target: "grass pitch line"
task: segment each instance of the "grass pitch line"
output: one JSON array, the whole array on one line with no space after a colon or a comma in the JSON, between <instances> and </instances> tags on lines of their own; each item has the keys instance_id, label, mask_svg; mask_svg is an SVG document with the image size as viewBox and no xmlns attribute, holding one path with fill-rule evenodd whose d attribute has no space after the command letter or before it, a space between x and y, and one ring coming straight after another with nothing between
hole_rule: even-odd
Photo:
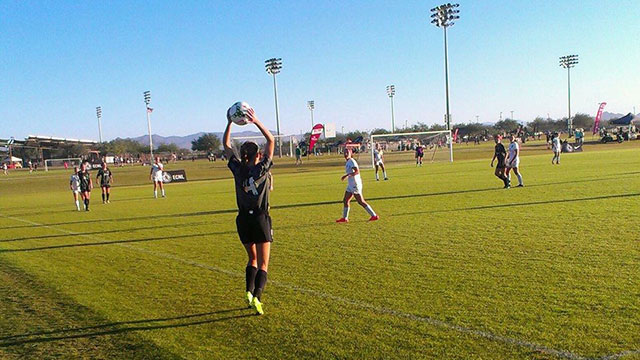
<instances>
[{"instance_id":1,"label":"grass pitch line","mask_svg":"<svg viewBox=\"0 0 640 360\"><path fill-rule=\"evenodd\" d=\"M399 311L333 295L315 290L308 289L285 283L271 280L270 284L288 289L292 291L305 293L313 296L338 302L396 317L429 324L434 326L451 330L461 333L475 336L487 339L491 341L527 348L537 352L561 358L580 360L588 358L567 350L558 350L528 341L508 337L481 330L474 329L446 322L433 318ZM244 277L237 272L205 264L175 256L170 254L148 250L125 244L114 243L118 246L157 257L171 260L192 266L239 278ZM9 219L47 228L72 235L91 238L87 235L56 227L10 216L2 216ZM616 359L629 355L640 353L640 350L630 350L621 353L603 356L593 359Z\"/></svg>"}]
</instances>

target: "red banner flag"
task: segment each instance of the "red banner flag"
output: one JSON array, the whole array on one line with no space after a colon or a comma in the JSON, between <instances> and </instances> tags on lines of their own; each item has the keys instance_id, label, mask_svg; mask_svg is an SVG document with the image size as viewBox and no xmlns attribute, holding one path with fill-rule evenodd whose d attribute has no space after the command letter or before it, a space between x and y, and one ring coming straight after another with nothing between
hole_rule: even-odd
<instances>
[{"instance_id":1,"label":"red banner flag","mask_svg":"<svg viewBox=\"0 0 640 360\"><path fill-rule=\"evenodd\" d=\"M314 146L317 141L322 134L324 128L322 124L316 124L312 129L309 144L309 152L312 152Z\"/></svg>"},{"instance_id":2,"label":"red banner flag","mask_svg":"<svg viewBox=\"0 0 640 360\"><path fill-rule=\"evenodd\" d=\"M453 135L453 142L455 143L457 140L459 128L456 128L456 129Z\"/></svg>"},{"instance_id":3,"label":"red banner flag","mask_svg":"<svg viewBox=\"0 0 640 360\"><path fill-rule=\"evenodd\" d=\"M593 134L599 133L598 132L602 114L603 110L607 103L605 102L601 102L595 120L593 130Z\"/></svg>"}]
</instances>

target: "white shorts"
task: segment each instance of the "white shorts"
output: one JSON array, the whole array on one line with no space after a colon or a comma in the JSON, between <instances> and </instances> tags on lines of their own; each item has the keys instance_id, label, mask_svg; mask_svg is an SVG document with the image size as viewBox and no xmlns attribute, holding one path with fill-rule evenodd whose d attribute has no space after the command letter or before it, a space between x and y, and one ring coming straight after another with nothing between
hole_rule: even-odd
<instances>
[{"instance_id":1,"label":"white shorts","mask_svg":"<svg viewBox=\"0 0 640 360\"><path fill-rule=\"evenodd\" d=\"M80 192L80 189L72 189L72 193L77 194L81 193Z\"/></svg>"},{"instance_id":2,"label":"white shorts","mask_svg":"<svg viewBox=\"0 0 640 360\"><path fill-rule=\"evenodd\" d=\"M362 184L357 184L353 185L349 184L346 189L346 193L347 192L354 194L362 194Z\"/></svg>"},{"instance_id":3,"label":"white shorts","mask_svg":"<svg viewBox=\"0 0 640 360\"><path fill-rule=\"evenodd\" d=\"M380 161L376 161L375 164L377 166L384 166L384 164L382 160L378 160Z\"/></svg>"},{"instance_id":4,"label":"white shorts","mask_svg":"<svg viewBox=\"0 0 640 360\"><path fill-rule=\"evenodd\" d=\"M514 160L516 161L509 161L506 165L507 168L518 168L520 163L520 161L519 157Z\"/></svg>"},{"instance_id":5,"label":"white shorts","mask_svg":"<svg viewBox=\"0 0 640 360\"><path fill-rule=\"evenodd\" d=\"M162 173L159 172L159 173L154 176L153 177L153 181L156 182L163 182L163 177Z\"/></svg>"}]
</instances>

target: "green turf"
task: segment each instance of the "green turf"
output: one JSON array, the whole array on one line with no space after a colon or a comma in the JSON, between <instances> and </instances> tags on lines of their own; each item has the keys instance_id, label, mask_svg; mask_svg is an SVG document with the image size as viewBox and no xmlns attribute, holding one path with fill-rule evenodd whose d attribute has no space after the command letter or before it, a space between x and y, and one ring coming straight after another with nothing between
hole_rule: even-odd
<instances>
[{"instance_id":1,"label":"green turf","mask_svg":"<svg viewBox=\"0 0 640 360\"><path fill-rule=\"evenodd\" d=\"M245 254L235 232L235 200L231 177L223 162L186 162L166 165L166 169L186 169L189 183L167 185L167 198L153 200L146 167L116 168L112 204L102 206L98 191L93 192L92 213L76 213L68 187L69 171L15 172L0 179L0 358L197 358L430 358L491 359L579 357L596 358L623 353L624 358L640 358L640 246L637 223L640 213L640 144L588 145L585 152L563 155L560 166L550 165L551 155L540 142L524 145L521 165L526 187L503 190L489 165L491 145L458 145L455 163L437 162L418 169L389 153L389 181L374 182L372 170L363 170L365 196L382 218L377 223L367 223L368 214L354 204L349 225L333 223L341 214L343 160L336 156L308 160L302 167L291 166L289 159L276 160L272 211L275 235L268 283L264 296L265 316L255 317L243 304Z\"/></svg>"}]
</instances>

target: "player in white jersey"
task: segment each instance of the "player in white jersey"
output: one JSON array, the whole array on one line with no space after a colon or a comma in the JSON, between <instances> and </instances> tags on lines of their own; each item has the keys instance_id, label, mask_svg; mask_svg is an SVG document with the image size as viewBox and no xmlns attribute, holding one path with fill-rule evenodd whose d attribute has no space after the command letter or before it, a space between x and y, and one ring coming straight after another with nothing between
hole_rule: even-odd
<instances>
[{"instance_id":1,"label":"player in white jersey","mask_svg":"<svg viewBox=\"0 0 640 360\"><path fill-rule=\"evenodd\" d=\"M510 172L512 169L518 179L519 187L524 187L522 177L519 170L519 165L520 161L519 157L520 153L520 148L516 138L514 135L510 135L510 143L508 147L506 163L506 176L510 178Z\"/></svg>"},{"instance_id":2,"label":"player in white jersey","mask_svg":"<svg viewBox=\"0 0 640 360\"><path fill-rule=\"evenodd\" d=\"M559 134L554 134L554 135L551 141L552 145L552 150L554 155L552 159L552 164L559 164L559 161L562 147L560 139Z\"/></svg>"},{"instance_id":3,"label":"player in white jersey","mask_svg":"<svg viewBox=\"0 0 640 360\"><path fill-rule=\"evenodd\" d=\"M375 221L379 219L379 217L374 211L369 204L366 203L363 197L362 190L362 182L357 162L352 157L352 149L346 148L344 152L344 155L346 162L345 168L347 173L340 178L343 181L348 178L348 184L344 196L343 203L344 205L342 218L338 219L336 222L341 223L345 223L349 221L348 218L350 207L350 202L353 197L355 197L358 203L369 213L370 217L369 221Z\"/></svg>"},{"instance_id":4,"label":"player in white jersey","mask_svg":"<svg viewBox=\"0 0 640 360\"><path fill-rule=\"evenodd\" d=\"M388 180L387 174L384 165L384 157L383 152L384 151L379 148L379 144L376 144L375 148L373 152L374 159L375 171L376 181L379 181L378 171L379 167L383 172L384 180Z\"/></svg>"},{"instance_id":5,"label":"player in white jersey","mask_svg":"<svg viewBox=\"0 0 640 360\"><path fill-rule=\"evenodd\" d=\"M158 188L160 188L162 197L166 197L165 192L163 185L163 178L164 168L161 162L159 157L155 157L155 163L152 165L150 173L150 178L153 182L154 186L154 198L157 198L158 192Z\"/></svg>"},{"instance_id":6,"label":"player in white jersey","mask_svg":"<svg viewBox=\"0 0 640 360\"><path fill-rule=\"evenodd\" d=\"M69 182L70 189L72 192L75 204L78 211L81 211L79 199L80 187L80 179L78 175L79 169L76 165L73 169L74 171L70 178L70 184Z\"/></svg>"}]
</instances>

